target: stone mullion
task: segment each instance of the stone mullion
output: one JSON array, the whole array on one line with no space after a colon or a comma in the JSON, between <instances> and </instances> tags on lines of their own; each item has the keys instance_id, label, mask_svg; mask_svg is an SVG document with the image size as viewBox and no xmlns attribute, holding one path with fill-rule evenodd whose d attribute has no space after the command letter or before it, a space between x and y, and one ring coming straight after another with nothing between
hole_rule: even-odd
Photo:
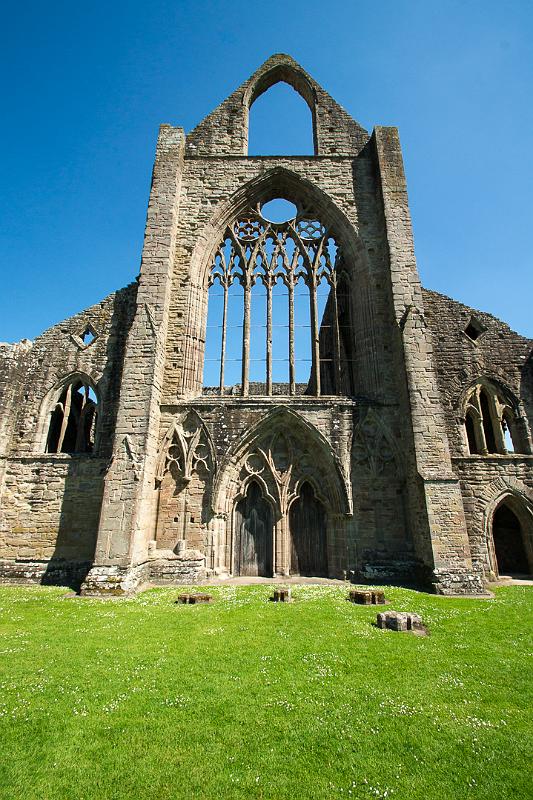
<instances>
[{"instance_id":1,"label":"stone mullion","mask_svg":"<svg viewBox=\"0 0 533 800\"><path fill-rule=\"evenodd\" d=\"M335 274L333 272L330 283L332 296L333 312L333 335L334 379L334 390L336 395L339 395L341 390L341 375L340 352L340 335L338 313L337 288L337 283Z\"/></svg>"},{"instance_id":2,"label":"stone mullion","mask_svg":"<svg viewBox=\"0 0 533 800\"><path fill-rule=\"evenodd\" d=\"M289 322L289 373L290 395L295 395L296 390L295 375L295 363L294 340L294 287L295 285L291 274L287 283L288 289L288 302L289 306L288 310Z\"/></svg>"},{"instance_id":3,"label":"stone mullion","mask_svg":"<svg viewBox=\"0 0 533 800\"><path fill-rule=\"evenodd\" d=\"M474 423L474 433L478 450L481 455L489 455L483 423L479 394L479 389L472 398L471 403L475 413L472 416Z\"/></svg>"},{"instance_id":4,"label":"stone mullion","mask_svg":"<svg viewBox=\"0 0 533 800\"><path fill-rule=\"evenodd\" d=\"M502 424L502 410L496 396L493 392L487 392L488 401L489 405L489 409L496 447L497 452L500 454L506 454L507 452Z\"/></svg>"},{"instance_id":5,"label":"stone mullion","mask_svg":"<svg viewBox=\"0 0 533 800\"><path fill-rule=\"evenodd\" d=\"M250 347L250 321L251 299L251 281L249 275L244 275L244 307L243 330L242 357L242 377L241 394L247 397L249 390L249 369Z\"/></svg>"},{"instance_id":6,"label":"stone mullion","mask_svg":"<svg viewBox=\"0 0 533 800\"><path fill-rule=\"evenodd\" d=\"M485 435L481 418L477 413L472 413L471 417L473 421L474 435L476 443L477 451L482 455L488 455L488 451L486 443Z\"/></svg>"},{"instance_id":7,"label":"stone mullion","mask_svg":"<svg viewBox=\"0 0 533 800\"><path fill-rule=\"evenodd\" d=\"M72 383L68 384L63 411L63 416L56 452L59 453L62 451L62 447L68 424L70 414L72 391Z\"/></svg>"},{"instance_id":8,"label":"stone mullion","mask_svg":"<svg viewBox=\"0 0 533 800\"><path fill-rule=\"evenodd\" d=\"M222 335L221 344L220 369L220 377L219 381L220 395L223 395L224 391L224 373L225 365L226 345L227 323L228 288L227 281L224 281L223 287L224 291L223 302Z\"/></svg>"},{"instance_id":9,"label":"stone mullion","mask_svg":"<svg viewBox=\"0 0 533 800\"><path fill-rule=\"evenodd\" d=\"M316 289L316 280L314 275L311 275L308 281L310 304L311 328L312 365L312 370L315 376L315 392L316 396L320 396L321 392L320 377L320 361L319 338L318 315Z\"/></svg>"},{"instance_id":10,"label":"stone mullion","mask_svg":"<svg viewBox=\"0 0 533 800\"><path fill-rule=\"evenodd\" d=\"M267 277L266 283L267 297L267 318L266 341L266 383L267 395L272 395L272 281L269 275Z\"/></svg>"},{"instance_id":11,"label":"stone mullion","mask_svg":"<svg viewBox=\"0 0 533 800\"><path fill-rule=\"evenodd\" d=\"M77 452L82 452L82 447L85 443L84 441L85 437L84 436L85 416L86 416L89 387L85 384L84 389L82 404L79 415L78 424L76 435L75 450Z\"/></svg>"}]
</instances>

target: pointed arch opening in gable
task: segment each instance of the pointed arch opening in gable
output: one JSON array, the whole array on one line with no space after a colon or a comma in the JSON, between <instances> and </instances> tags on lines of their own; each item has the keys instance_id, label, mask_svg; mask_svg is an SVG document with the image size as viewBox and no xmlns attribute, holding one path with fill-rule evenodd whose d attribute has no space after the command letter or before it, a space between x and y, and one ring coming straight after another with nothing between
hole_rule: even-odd
<instances>
[{"instance_id":1,"label":"pointed arch opening in gable","mask_svg":"<svg viewBox=\"0 0 533 800\"><path fill-rule=\"evenodd\" d=\"M313 156L315 152L315 142L313 110L294 88L281 79L255 99L249 110L248 133L248 156L303 155Z\"/></svg>"},{"instance_id":2,"label":"pointed arch opening in gable","mask_svg":"<svg viewBox=\"0 0 533 800\"><path fill-rule=\"evenodd\" d=\"M262 73L246 90L243 100L246 114L245 129L247 144L248 155L317 155L316 114L316 92L306 75L294 65L287 63L280 63Z\"/></svg>"}]
</instances>

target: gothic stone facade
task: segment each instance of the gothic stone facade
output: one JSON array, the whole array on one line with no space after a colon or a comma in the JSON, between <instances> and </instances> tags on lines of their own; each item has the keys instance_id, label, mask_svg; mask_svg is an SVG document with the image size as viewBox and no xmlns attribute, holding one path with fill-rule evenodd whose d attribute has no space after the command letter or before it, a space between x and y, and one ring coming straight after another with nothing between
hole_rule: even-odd
<instances>
[{"instance_id":1,"label":"gothic stone facade","mask_svg":"<svg viewBox=\"0 0 533 800\"><path fill-rule=\"evenodd\" d=\"M0 346L0 579L78 583L83 593L128 592L150 581L189 582L222 575L322 575L360 580L423 583L441 593L478 593L498 571L531 573L533 565L532 344L499 320L421 287L417 271L398 130L379 126L369 135L290 57L274 56L190 133L163 124L158 139L139 280L30 341ZM255 99L279 80L288 83L305 99L313 116L315 156L248 157L248 111ZM215 287L223 307L218 386L203 386L208 298ZM311 364L307 381L299 384L295 361L294 289L308 293ZM265 383L250 379L252 299L259 286L266 304ZM273 380L272 350L281 334L272 327L281 284L287 309L288 372L286 382ZM263 204L280 196L296 205L295 218L276 225L261 215ZM235 334L239 336L241 380L226 387L223 363ZM226 320L226 300L237 285L243 314L236 333ZM328 293L322 313L316 298L324 285Z\"/></svg>"}]
</instances>

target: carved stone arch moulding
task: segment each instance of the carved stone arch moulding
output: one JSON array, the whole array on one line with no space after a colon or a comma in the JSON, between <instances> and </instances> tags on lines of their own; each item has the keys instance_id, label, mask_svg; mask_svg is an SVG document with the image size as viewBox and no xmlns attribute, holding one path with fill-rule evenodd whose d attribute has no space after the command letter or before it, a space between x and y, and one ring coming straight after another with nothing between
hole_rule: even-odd
<instances>
[{"instance_id":1,"label":"carved stone arch moulding","mask_svg":"<svg viewBox=\"0 0 533 800\"><path fill-rule=\"evenodd\" d=\"M256 482L260 487L264 497L271 505L275 516L279 516L279 499L274 481L272 481L272 476L262 469L260 472L256 471L252 472L244 473L241 481L238 485L236 494L231 505L235 505L240 500L245 498L248 492L249 487L252 482Z\"/></svg>"},{"instance_id":2,"label":"carved stone arch moulding","mask_svg":"<svg viewBox=\"0 0 533 800\"><path fill-rule=\"evenodd\" d=\"M303 99L307 104L313 116L313 123L315 123L315 110L317 99L316 91L311 82L300 66L295 63L284 62L273 65L268 69L259 73L255 79L250 81L243 94L242 101L244 106L249 110L255 101L265 92L277 83L283 82L292 87Z\"/></svg>"},{"instance_id":3,"label":"carved stone arch moulding","mask_svg":"<svg viewBox=\"0 0 533 800\"><path fill-rule=\"evenodd\" d=\"M297 413L284 407L280 407L265 416L232 447L220 465L213 487L213 510L216 515L228 512L236 496L242 494L242 487L255 477L259 477L275 504L278 515L283 517L296 496L301 483L308 479L316 489L318 496L333 512L348 515L352 513L351 485L341 461L331 445L317 429Z\"/></svg>"},{"instance_id":4,"label":"carved stone arch moulding","mask_svg":"<svg viewBox=\"0 0 533 800\"><path fill-rule=\"evenodd\" d=\"M495 512L502 503L508 500L512 511L517 517L523 529L523 535L527 541L529 551L533 556L533 491L521 481L510 477L500 477L481 489L478 502L484 506L482 528L483 540L485 544L488 561L487 567L496 574L498 573L497 563L492 534L492 523Z\"/></svg>"},{"instance_id":5,"label":"carved stone arch moulding","mask_svg":"<svg viewBox=\"0 0 533 800\"><path fill-rule=\"evenodd\" d=\"M390 431L380 415L373 407L370 406L355 428L352 441L352 461L359 467L374 477L393 474L400 478L402 471L398 448Z\"/></svg>"},{"instance_id":6,"label":"carved stone arch moulding","mask_svg":"<svg viewBox=\"0 0 533 800\"><path fill-rule=\"evenodd\" d=\"M216 471L216 459L214 447L209 432L199 414L193 409L177 417L167 431L162 441L158 458L155 477L156 487L160 485L166 473L170 471L176 479L184 484L189 483L195 471L214 476Z\"/></svg>"},{"instance_id":7,"label":"carved stone arch moulding","mask_svg":"<svg viewBox=\"0 0 533 800\"><path fill-rule=\"evenodd\" d=\"M510 477L499 477L480 490L479 497L479 503L483 505L484 509L483 520L483 529L485 534L490 534L490 528L494 512L499 505L506 496L513 497L522 503L524 510L530 514L533 522L533 490L521 481Z\"/></svg>"}]
</instances>

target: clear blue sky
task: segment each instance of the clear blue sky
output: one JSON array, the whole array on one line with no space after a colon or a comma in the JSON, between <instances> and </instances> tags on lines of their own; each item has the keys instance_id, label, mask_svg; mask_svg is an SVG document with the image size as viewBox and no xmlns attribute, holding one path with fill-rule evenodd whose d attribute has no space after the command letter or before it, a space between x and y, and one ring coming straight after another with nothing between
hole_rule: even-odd
<instances>
[{"instance_id":1,"label":"clear blue sky","mask_svg":"<svg viewBox=\"0 0 533 800\"><path fill-rule=\"evenodd\" d=\"M404 151L419 268L424 285L500 317L524 335L533 336L533 258L530 234L533 224L533 4L529 2L395 0L306 2L184 2L158 0L79 3L31 2L6 5L2 17L1 75L2 89L0 237L0 341L30 337L135 279L139 267L147 200L158 125L164 121L190 130L273 52L289 52L367 129L377 124L398 126ZM258 104L254 146L267 154L269 138L281 132L268 130ZM301 127L293 124L291 148L298 150ZM282 92L271 99L284 109Z\"/></svg>"}]
</instances>

